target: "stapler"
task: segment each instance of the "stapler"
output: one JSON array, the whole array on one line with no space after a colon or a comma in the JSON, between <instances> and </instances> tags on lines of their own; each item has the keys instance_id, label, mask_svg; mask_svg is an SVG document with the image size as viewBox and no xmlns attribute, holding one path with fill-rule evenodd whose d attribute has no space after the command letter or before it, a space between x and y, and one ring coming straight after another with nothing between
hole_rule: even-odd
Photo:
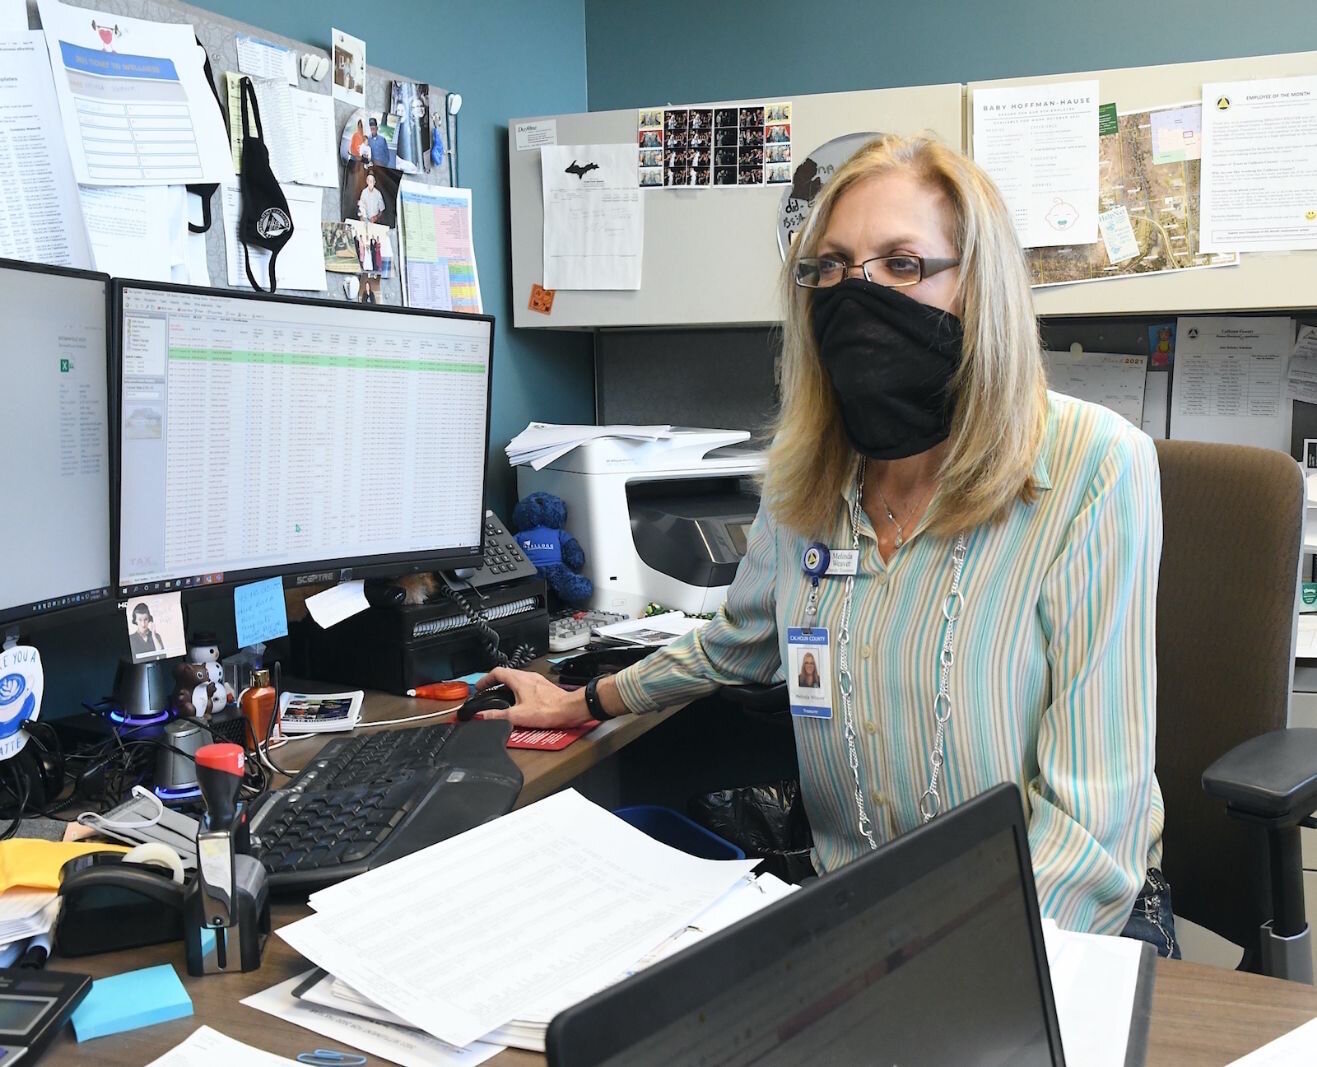
<instances>
[{"instance_id":1,"label":"stapler","mask_svg":"<svg viewBox=\"0 0 1317 1067\"><path fill-rule=\"evenodd\" d=\"M197 833L198 871L189 889L185 905L185 936L188 973L192 975L245 972L259 968L264 944L270 932L270 905L265 869L259 861L242 850L239 836L247 825L246 812L238 797L244 774L244 751L240 745L224 743L202 746L196 753L197 779L206 811Z\"/></svg>"}]
</instances>

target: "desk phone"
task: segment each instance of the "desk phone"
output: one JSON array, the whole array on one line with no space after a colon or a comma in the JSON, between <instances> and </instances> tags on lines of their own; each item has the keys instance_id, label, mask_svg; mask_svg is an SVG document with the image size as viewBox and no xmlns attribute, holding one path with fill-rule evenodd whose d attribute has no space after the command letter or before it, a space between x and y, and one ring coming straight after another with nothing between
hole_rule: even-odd
<instances>
[{"instance_id":1,"label":"desk phone","mask_svg":"<svg viewBox=\"0 0 1317 1067\"><path fill-rule=\"evenodd\" d=\"M485 534L483 567L472 571L464 580L476 588L501 585L525 578L533 578L537 576L536 568L528 560L513 536L493 511L487 510L485 514Z\"/></svg>"}]
</instances>

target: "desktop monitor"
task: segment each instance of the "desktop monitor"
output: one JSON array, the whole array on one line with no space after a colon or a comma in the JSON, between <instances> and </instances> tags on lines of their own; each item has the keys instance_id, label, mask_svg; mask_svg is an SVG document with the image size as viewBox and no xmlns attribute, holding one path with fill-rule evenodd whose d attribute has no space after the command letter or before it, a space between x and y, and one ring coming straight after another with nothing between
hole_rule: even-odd
<instances>
[{"instance_id":1,"label":"desktop monitor","mask_svg":"<svg viewBox=\"0 0 1317 1067\"><path fill-rule=\"evenodd\" d=\"M235 582L276 575L292 576L294 584L478 565L482 550L484 482L488 437L493 318L117 280L113 314L119 420L118 585L120 596Z\"/></svg>"},{"instance_id":2,"label":"desktop monitor","mask_svg":"<svg viewBox=\"0 0 1317 1067\"><path fill-rule=\"evenodd\" d=\"M0 319L3 323L3 384L0 388L0 497L4 510L3 557L0 561L0 623L106 602L111 595L110 459L108 441L107 370L107 309L109 278L103 275L0 260Z\"/></svg>"}]
</instances>

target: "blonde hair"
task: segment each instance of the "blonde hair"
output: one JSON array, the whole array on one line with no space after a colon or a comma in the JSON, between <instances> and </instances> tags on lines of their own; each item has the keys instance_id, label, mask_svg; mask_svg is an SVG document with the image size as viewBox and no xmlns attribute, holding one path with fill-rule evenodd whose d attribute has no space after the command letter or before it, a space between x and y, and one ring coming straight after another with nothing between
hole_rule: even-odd
<instances>
[{"instance_id":1,"label":"blonde hair","mask_svg":"<svg viewBox=\"0 0 1317 1067\"><path fill-rule=\"evenodd\" d=\"M952 208L951 239L960 259L957 291L964 330L963 359L951 385L955 398L949 449L939 472L941 488L928 518L931 532L948 536L998 518L1015 500L1033 501L1037 490L1031 475L1043 442L1047 415L1046 384L1027 271L1007 208L990 178L974 162L931 138L886 136L871 141L852 156L823 188L786 260L783 279L786 314L783 326L782 405L766 460L764 495L777 520L806 536L825 536L836 521L838 497L854 474L857 458L845 434L837 401L820 361L811 322L811 290L793 284L796 260L815 255L835 204L850 188L875 175L903 169L943 192Z\"/></svg>"}]
</instances>

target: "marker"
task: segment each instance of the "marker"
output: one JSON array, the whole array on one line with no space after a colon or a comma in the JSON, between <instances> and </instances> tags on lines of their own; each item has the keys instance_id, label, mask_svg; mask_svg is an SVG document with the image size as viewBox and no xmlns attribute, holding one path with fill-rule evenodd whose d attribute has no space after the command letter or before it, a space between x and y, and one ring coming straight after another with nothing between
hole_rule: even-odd
<instances>
[{"instance_id":1,"label":"marker","mask_svg":"<svg viewBox=\"0 0 1317 1067\"><path fill-rule=\"evenodd\" d=\"M468 683L460 681L449 681L423 685L407 691L406 695L410 697L443 701L464 701L470 696L472 688Z\"/></svg>"},{"instance_id":2,"label":"marker","mask_svg":"<svg viewBox=\"0 0 1317 1067\"><path fill-rule=\"evenodd\" d=\"M53 938L50 932L36 936L31 939L17 967L27 969L39 969L43 968L48 958Z\"/></svg>"}]
</instances>

